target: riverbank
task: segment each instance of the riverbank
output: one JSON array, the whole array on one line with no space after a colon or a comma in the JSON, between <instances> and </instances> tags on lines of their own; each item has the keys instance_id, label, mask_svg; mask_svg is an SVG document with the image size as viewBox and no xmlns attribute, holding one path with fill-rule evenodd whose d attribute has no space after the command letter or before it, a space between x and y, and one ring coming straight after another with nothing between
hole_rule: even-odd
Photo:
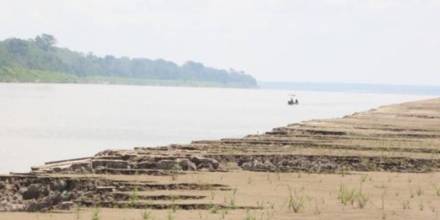
<instances>
[{"instance_id":1,"label":"riverbank","mask_svg":"<svg viewBox=\"0 0 440 220\"><path fill-rule=\"evenodd\" d=\"M234 88L253 89L258 88L257 84L248 84L236 82L230 82L226 83L213 81L189 80L155 79L141 78L114 76L92 75L79 76L62 72L58 72L45 70L38 70L18 68L0 68L0 83L37 83L70 84L80 84L127 85L150 86L162 86L185 87L196 87L219 88Z\"/></svg>"},{"instance_id":2,"label":"riverbank","mask_svg":"<svg viewBox=\"0 0 440 220\"><path fill-rule=\"evenodd\" d=\"M131 150L110 150L101 152L92 157L47 163L41 166L33 167L31 173L2 176L0 190L5 199L0 203L0 211L49 211L48 214L36 213L0 213L0 218L26 219L30 218L57 219L67 218L91 219L91 215L98 215L105 219L119 219L126 216L132 219L182 219L287 219L295 218L310 219L437 219L440 197L439 175L440 161L440 99L432 99L382 107L336 119L313 120L281 127L259 135L249 135L243 138L198 141L185 145L174 145L156 148L138 148ZM61 209L68 210L55 214L50 212Z\"/></svg>"}]
</instances>

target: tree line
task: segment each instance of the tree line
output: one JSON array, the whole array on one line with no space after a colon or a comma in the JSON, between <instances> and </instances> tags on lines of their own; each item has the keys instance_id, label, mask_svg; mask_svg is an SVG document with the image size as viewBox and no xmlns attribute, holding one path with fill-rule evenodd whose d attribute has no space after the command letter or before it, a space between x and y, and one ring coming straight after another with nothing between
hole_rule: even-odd
<instances>
[{"instance_id":1,"label":"tree line","mask_svg":"<svg viewBox=\"0 0 440 220\"><path fill-rule=\"evenodd\" d=\"M153 60L145 58L139 58L117 57L110 55L102 57L97 56L91 53L86 54L55 46L57 41L54 36L47 34L42 34L32 39L25 40L16 38L11 38L0 42L0 80L2 80L1 76L14 71L14 69L19 69L23 72L30 71L44 71L63 74L69 77L71 76L77 79L90 77L111 78L124 78L134 80L174 81L187 82L203 82L212 83L218 85L244 87L257 87L257 82L253 77L241 71L217 69L205 66L201 63L189 61L182 65L161 59ZM16 81L20 81L19 77Z\"/></svg>"}]
</instances>

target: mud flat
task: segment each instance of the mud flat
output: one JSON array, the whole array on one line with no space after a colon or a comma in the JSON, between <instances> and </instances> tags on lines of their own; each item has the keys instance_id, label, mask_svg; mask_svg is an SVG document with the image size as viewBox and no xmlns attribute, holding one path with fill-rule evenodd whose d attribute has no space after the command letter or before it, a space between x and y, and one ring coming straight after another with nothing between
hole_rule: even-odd
<instances>
[{"instance_id":1,"label":"mud flat","mask_svg":"<svg viewBox=\"0 0 440 220\"><path fill-rule=\"evenodd\" d=\"M0 176L0 219L90 219L97 216L103 219L325 219L440 219L440 99L427 100L386 106L336 119L313 120L277 128L260 135L249 135L243 138L214 140L199 140L187 145L136 148L132 150L106 150L91 157L49 162L32 168L29 173Z\"/></svg>"}]
</instances>

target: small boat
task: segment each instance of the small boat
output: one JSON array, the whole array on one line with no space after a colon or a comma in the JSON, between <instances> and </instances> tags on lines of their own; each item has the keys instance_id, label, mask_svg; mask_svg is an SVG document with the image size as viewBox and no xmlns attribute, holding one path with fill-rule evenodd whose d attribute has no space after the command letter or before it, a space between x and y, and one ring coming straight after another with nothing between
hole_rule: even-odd
<instances>
[{"instance_id":1,"label":"small boat","mask_svg":"<svg viewBox=\"0 0 440 220\"><path fill-rule=\"evenodd\" d=\"M287 103L289 104L287 105L298 105L299 103L298 99L297 99L295 94L291 94L289 99Z\"/></svg>"}]
</instances>

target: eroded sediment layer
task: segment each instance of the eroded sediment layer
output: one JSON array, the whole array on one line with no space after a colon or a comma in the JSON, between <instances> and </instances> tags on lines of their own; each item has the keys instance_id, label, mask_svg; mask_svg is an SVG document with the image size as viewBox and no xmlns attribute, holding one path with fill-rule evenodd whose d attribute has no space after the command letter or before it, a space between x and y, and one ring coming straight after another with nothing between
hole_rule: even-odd
<instances>
[{"instance_id":1,"label":"eroded sediment layer","mask_svg":"<svg viewBox=\"0 0 440 220\"><path fill-rule=\"evenodd\" d=\"M171 207L175 208L188 209L195 207L202 209L210 205L203 203L187 203L183 204L171 202L160 204L154 204L143 201L147 200L177 201L182 200L197 200L205 198L207 196L187 195L139 195L141 192L163 190L161 191L176 190L190 191L225 190L231 190L228 186L217 184L177 183L165 183L111 180L111 179L92 177L65 177L43 176L23 175L25 176L14 175L10 176L0 176L0 211L45 211L53 209L70 209L74 204L86 207L112 207L135 208L148 208L163 209ZM222 204L211 204L221 207L228 208ZM235 208L254 208L236 206Z\"/></svg>"},{"instance_id":2,"label":"eroded sediment layer","mask_svg":"<svg viewBox=\"0 0 440 220\"><path fill-rule=\"evenodd\" d=\"M176 145L154 148L137 148L133 150L110 150L99 153L93 157L70 161L63 161L33 168L33 172L50 173L100 173L165 175L169 172L205 170L216 171L226 171L231 167L259 171L278 171L282 172L295 171L324 172L336 172L342 169L357 171L427 172L440 168L440 99L426 100L382 107L361 113L356 113L339 119L315 120L293 124L283 127L274 129L261 135L249 135L243 138L202 141L196 141L187 145Z\"/></svg>"},{"instance_id":3,"label":"eroded sediment layer","mask_svg":"<svg viewBox=\"0 0 440 220\"><path fill-rule=\"evenodd\" d=\"M0 210L43 210L68 207L73 204L84 206L147 208L164 209L174 207L186 209L206 209L213 205L194 201L203 200L203 196L186 195L174 196L165 194L154 197L150 195L143 195L136 199L162 201L158 204L144 201L130 202L130 196L124 193L135 191L148 191L169 189L204 190L230 190L230 186L221 186L186 183L173 184L165 183L150 183L122 182L104 178L78 177L73 175L106 174L129 175L170 176L202 171L225 172L232 170L243 170L265 172L304 172L327 173L354 171L421 172L437 171L440 167L440 99L427 100L387 106L337 119L315 120L288 125L260 135L249 135L244 138L198 141L185 145L174 145L152 148L136 148L132 150L109 150L101 152L92 157L50 162L38 167L33 167L30 176L5 176L0 179L0 190L2 197L0 204ZM187 203L173 204L168 202L177 198ZM219 207L228 208L228 204L214 204Z\"/></svg>"}]
</instances>

